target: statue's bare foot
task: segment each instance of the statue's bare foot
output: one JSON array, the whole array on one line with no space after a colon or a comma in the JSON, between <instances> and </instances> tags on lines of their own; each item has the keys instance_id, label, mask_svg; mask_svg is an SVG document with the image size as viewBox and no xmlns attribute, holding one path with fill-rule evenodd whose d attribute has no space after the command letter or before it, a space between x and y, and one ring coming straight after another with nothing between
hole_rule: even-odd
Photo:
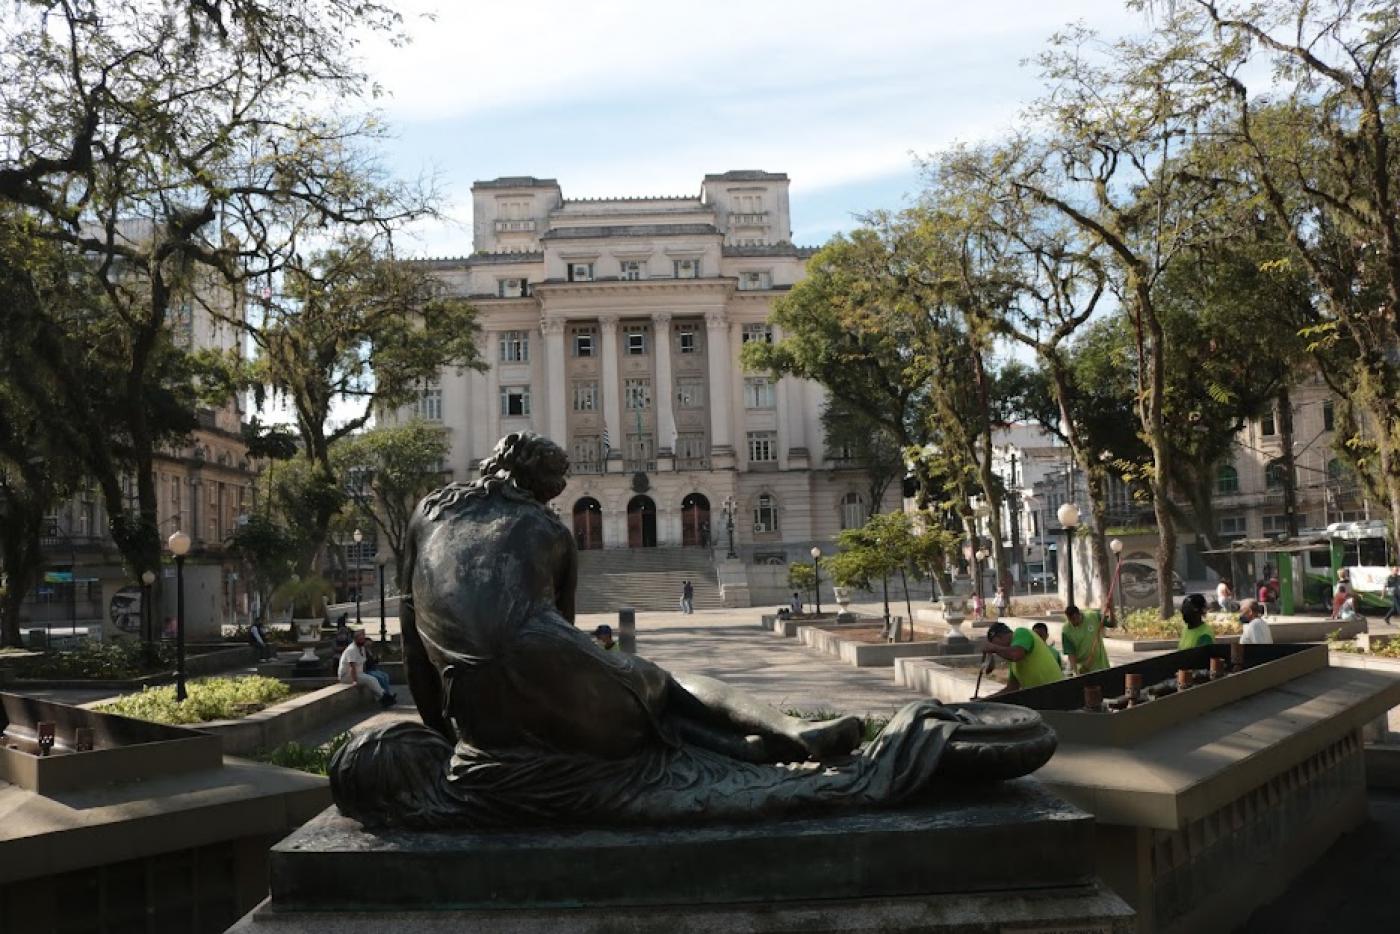
<instances>
[{"instance_id":1,"label":"statue's bare foot","mask_svg":"<svg viewBox=\"0 0 1400 934\"><path fill-rule=\"evenodd\" d=\"M802 744L811 758L821 759L850 754L861 741L863 734L863 724L860 718L855 716L846 716L830 720L817 722L800 731L796 737Z\"/></svg>"}]
</instances>

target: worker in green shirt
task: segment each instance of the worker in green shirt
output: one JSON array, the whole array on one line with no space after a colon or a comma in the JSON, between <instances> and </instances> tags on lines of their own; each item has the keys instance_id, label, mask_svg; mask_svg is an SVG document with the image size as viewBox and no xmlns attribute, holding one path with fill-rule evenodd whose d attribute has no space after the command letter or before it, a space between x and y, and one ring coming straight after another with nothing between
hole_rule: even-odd
<instances>
[{"instance_id":1,"label":"worker in green shirt","mask_svg":"<svg viewBox=\"0 0 1400 934\"><path fill-rule=\"evenodd\" d=\"M1063 675L1048 647L1043 640L1030 629L1019 627L1013 632L1005 623L995 622L988 629L984 658L989 655L999 656L1008 660L1009 674L1007 687L989 696L993 697L1025 688L1029 688L1062 680Z\"/></svg>"},{"instance_id":2,"label":"worker in green shirt","mask_svg":"<svg viewBox=\"0 0 1400 934\"><path fill-rule=\"evenodd\" d=\"M1076 676L1109 668L1109 662L1103 639L1103 621L1101 612L1092 610L1084 612L1072 604L1065 609L1067 624L1061 631L1061 640L1065 654L1069 657L1072 670Z\"/></svg>"},{"instance_id":3,"label":"worker in green shirt","mask_svg":"<svg viewBox=\"0 0 1400 934\"><path fill-rule=\"evenodd\" d=\"M1045 622L1035 622L1031 628L1034 633L1044 642L1054 658L1057 666L1063 671L1063 658L1059 650L1050 642L1048 626Z\"/></svg>"},{"instance_id":4,"label":"worker in green shirt","mask_svg":"<svg viewBox=\"0 0 1400 934\"><path fill-rule=\"evenodd\" d=\"M1214 641L1212 629L1205 619L1206 602L1204 596L1194 593L1186 596L1182 601L1181 612L1185 625L1178 644L1178 649L1183 650L1198 646L1212 644Z\"/></svg>"}]
</instances>

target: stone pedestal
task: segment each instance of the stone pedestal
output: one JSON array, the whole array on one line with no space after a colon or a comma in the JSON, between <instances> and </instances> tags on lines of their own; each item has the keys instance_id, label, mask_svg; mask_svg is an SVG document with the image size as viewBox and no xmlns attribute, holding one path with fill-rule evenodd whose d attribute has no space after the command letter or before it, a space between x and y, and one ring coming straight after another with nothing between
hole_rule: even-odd
<instances>
[{"instance_id":1,"label":"stone pedestal","mask_svg":"<svg viewBox=\"0 0 1400 934\"><path fill-rule=\"evenodd\" d=\"M894 811L839 814L754 824L658 829L576 829L499 833L369 833L331 808L272 849L272 897L232 929L230 934L465 931L480 932L740 932L858 931L995 932L1009 929L1068 930L1121 934L1133 930L1132 910L1098 883L1092 864L1094 822L1029 779L972 789L933 789L926 804Z\"/></svg>"}]
</instances>

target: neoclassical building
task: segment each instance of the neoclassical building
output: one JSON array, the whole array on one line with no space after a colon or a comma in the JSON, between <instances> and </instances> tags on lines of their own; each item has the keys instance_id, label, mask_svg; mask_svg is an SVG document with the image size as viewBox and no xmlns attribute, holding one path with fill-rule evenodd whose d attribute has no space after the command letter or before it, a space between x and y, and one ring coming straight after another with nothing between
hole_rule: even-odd
<instances>
[{"instance_id":1,"label":"neoclassical building","mask_svg":"<svg viewBox=\"0 0 1400 934\"><path fill-rule=\"evenodd\" d=\"M547 435L571 452L572 478L556 505L583 549L727 544L727 507L733 510L736 545L748 565L780 565L869 514L858 464L825 446L820 421L825 391L807 381L744 372L738 360L744 343L778 338L768 320L773 299L801 279L810 250L791 244L788 176L759 170L706 175L697 195L567 199L555 179L509 177L477 182L473 190L473 252L467 257L424 261L433 271L480 310L486 372L448 371L420 394L416 414L451 428L453 474L466 477L502 434L526 428Z\"/></svg>"}]
</instances>

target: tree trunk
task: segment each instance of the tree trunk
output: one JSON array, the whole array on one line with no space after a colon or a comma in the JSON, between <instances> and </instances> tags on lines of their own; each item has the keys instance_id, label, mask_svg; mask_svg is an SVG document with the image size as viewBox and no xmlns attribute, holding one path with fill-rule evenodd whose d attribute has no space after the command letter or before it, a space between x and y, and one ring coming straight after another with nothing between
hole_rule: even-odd
<instances>
[{"instance_id":1,"label":"tree trunk","mask_svg":"<svg viewBox=\"0 0 1400 934\"><path fill-rule=\"evenodd\" d=\"M1294 431L1291 398L1288 385L1285 380L1280 386L1277 398L1281 446L1282 450L1281 463L1284 471L1283 486L1283 503L1287 536L1295 539L1300 532L1297 514L1297 481L1294 448Z\"/></svg>"},{"instance_id":2,"label":"tree trunk","mask_svg":"<svg viewBox=\"0 0 1400 934\"><path fill-rule=\"evenodd\" d=\"M23 647L23 639L20 624L20 610L25 597L38 583L43 561L40 540L43 519L42 515L11 515L7 516L4 529L0 533L0 556L3 560L6 576L4 593L0 603L0 644L12 647Z\"/></svg>"},{"instance_id":3,"label":"tree trunk","mask_svg":"<svg viewBox=\"0 0 1400 934\"><path fill-rule=\"evenodd\" d=\"M1101 607L1106 611L1110 609L1107 600L1112 587L1112 568L1106 538L1107 516L1105 506L1107 478L1105 469L1095 461L1090 461L1086 471L1086 483L1090 509L1090 534L1091 554L1094 567L1094 577L1098 582L1101 591L1098 595Z\"/></svg>"}]
</instances>

